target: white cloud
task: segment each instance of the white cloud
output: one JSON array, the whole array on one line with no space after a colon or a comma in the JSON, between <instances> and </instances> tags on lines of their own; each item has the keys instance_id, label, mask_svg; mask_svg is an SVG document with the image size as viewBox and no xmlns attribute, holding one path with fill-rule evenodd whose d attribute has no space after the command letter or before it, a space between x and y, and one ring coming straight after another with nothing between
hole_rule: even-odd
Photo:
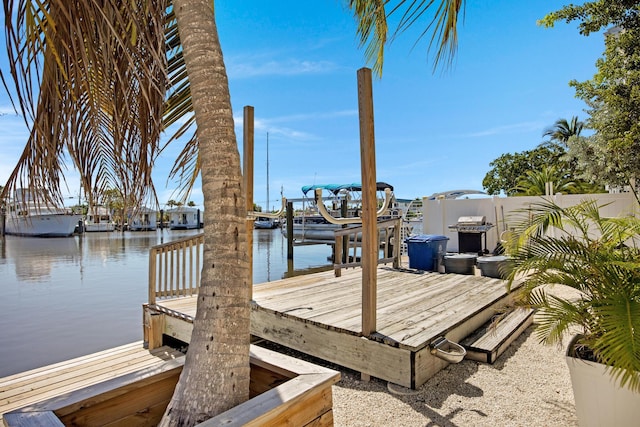
<instances>
[{"instance_id":1,"label":"white cloud","mask_svg":"<svg viewBox=\"0 0 640 427\"><path fill-rule=\"evenodd\" d=\"M227 62L227 68L230 78L242 79L246 78L266 76L288 76L306 74L320 74L333 72L341 67L330 61L319 61L295 59L273 60L261 61L262 55L259 56L241 57L240 56L229 58Z\"/></svg>"},{"instance_id":2,"label":"white cloud","mask_svg":"<svg viewBox=\"0 0 640 427\"><path fill-rule=\"evenodd\" d=\"M497 126L483 130L455 136L470 138L484 137L489 136L504 135L524 133L535 131L540 131L541 133L545 125L540 122L524 122L512 124Z\"/></svg>"},{"instance_id":3,"label":"white cloud","mask_svg":"<svg viewBox=\"0 0 640 427\"><path fill-rule=\"evenodd\" d=\"M355 109L351 110L331 111L326 112L314 113L299 114L284 116L268 119L269 123L287 122L294 121L317 120L321 120L332 119L338 117L344 117L357 116L359 112Z\"/></svg>"},{"instance_id":4,"label":"white cloud","mask_svg":"<svg viewBox=\"0 0 640 427\"><path fill-rule=\"evenodd\" d=\"M315 141L323 139L319 136L306 132L297 130L289 126L278 125L278 123L285 123L300 122L310 120L327 120L339 117L357 116L357 110L342 110L338 111L332 111L316 113L299 114L269 118L254 118L254 129L255 133L268 133L273 136L278 136L299 142L304 141ZM243 116L239 115L234 118L237 134L241 136L243 127Z\"/></svg>"}]
</instances>

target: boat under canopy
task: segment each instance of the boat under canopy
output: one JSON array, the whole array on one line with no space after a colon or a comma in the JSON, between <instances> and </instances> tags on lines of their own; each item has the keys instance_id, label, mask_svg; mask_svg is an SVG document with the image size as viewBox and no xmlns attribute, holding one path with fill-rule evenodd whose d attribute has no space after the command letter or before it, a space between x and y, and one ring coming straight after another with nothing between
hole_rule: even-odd
<instances>
[{"instance_id":1,"label":"boat under canopy","mask_svg":"<svg viewBox=\"0 0 640 427\"><path fill-rule=\"evenodd\" d=\"M329 184L307 185L302 187L302 193L306 196L309 191L314 191L319 188L330 192L336 195L342 191L348 192L355 191L362 191L362 185L358 183L352 183L350 184ZM376 191L383 191L388 187L392 192L394 187L387 183L383 182L376 182Z\"/></svg>"}]
</instances>

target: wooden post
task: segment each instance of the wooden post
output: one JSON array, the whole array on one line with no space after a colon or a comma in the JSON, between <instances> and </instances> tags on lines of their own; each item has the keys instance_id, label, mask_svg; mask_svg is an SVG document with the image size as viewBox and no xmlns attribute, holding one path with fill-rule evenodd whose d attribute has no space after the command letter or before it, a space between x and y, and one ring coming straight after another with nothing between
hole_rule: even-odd
<instances>
[{"instance_id":1,"label":"wooden post","mask_svg":"<svg viewBox=\"0 0 640 427\"><path fill-rule=\"evenodd\" d=\"M286 228L287 242L287 260L293 260L293 202L288 201L286 208L286 224L287 230Z\"/></svg>"},{"instance_id":2,"label":"wooden post","mask_svg":"<svg viewBox=\"0 0 640 427\"><path fill-rule=\"evenodd\" d=\"M157 271L156 262L158 255L156 249L151 249L149 252L149 265L148 288L148 304L155 304L156 300L156 295L157 285L156 286L157 275L156 277Z\"/></svg>"},{"instance_id":3,"label":"wooden post","mask_svg":"<svg viewBox=\"0 0 640 427\"><path fill-rule=\"evenodd\" d=\"M252 299L253 271L253 228L254 218L249 216L249 212L253 211L254 160L254 108L251 106L244 106L243 129L243 181L245 192L245 202L247 215L246 224L246 237L248 254L250 294Z\"/></svg>"},{"instance_id":4,"label":"wooden post","mask_svg":"<svg viewBox=\"0 0 640 427\"><path fill-rule=\"evenodd\" d=\"M337 256L341 256L342 263L348 263L348 242L349 236L345 235L342 239L342 249L339 253L337 250ZM348 210L347 201L345 198L341 203L341 216L345 219L348 215ZM347 225L346 224L341 227L346 229Z\"/></svg>"},{"instance_id":5,"label":"wooden post","mask_svg":"<svg viewBox=\"0 0 640 427\"><path fill-rule=\"evenodd\" d=\"M376 171L375 150L374 121L371 69L362 68L357 71L360 133L361 173L362 181L362 225L363 229L362 236L362 335L368 337L376 330L377 304L377 256L378 250L377 227Z\"/></svg>"}]
</instances>

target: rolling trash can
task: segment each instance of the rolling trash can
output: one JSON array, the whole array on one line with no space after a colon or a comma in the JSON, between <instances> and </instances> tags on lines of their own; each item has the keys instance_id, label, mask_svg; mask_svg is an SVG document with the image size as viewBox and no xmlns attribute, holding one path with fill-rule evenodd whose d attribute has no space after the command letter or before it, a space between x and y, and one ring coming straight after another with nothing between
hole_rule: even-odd
<instances>
[{"instance_id":1,"label":"rolling trash can","mask_svg":"<svg viewBox=\"0 0 640 427\"><path fill-rule=\"evenodd\" d=\"M446 252L448 237L441 235L431 235L424 234L408 237L405 241L408 247L409 265L410 268L427 271L437 271L440 261Z\"/></svg>"}]
</instances>

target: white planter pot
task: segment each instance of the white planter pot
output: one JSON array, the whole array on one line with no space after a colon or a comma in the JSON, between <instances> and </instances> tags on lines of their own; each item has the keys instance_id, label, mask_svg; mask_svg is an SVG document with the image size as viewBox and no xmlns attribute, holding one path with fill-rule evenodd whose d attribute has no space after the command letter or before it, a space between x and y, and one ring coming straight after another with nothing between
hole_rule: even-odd
<instances>
[{"instance_id":1,"label":"white planter pot","mask_svg":"<svg viewBox=\"0 0 640 427\"><path fill-rule=\"evenodd\" d=\"M583 360L567 355L566 359L569 369L575 401L576 410L579 426L584 427L600 426L605 427L616 426L614 427L636 426L640 425L640 394L632 391L626 387L621 388L606 370L606 366L595 362Z\"/></svg>"}]
</instances>

